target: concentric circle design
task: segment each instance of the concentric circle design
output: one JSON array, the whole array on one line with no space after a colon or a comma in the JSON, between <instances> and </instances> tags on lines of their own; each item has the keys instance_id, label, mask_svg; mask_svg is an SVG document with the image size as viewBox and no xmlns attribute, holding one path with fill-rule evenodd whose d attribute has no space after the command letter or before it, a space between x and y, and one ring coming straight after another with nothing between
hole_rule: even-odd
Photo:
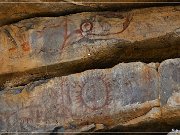
<instances>
[{"instance_id":1,"label":"concentric circle design","mask_svg":"<svg viewBox=\"0 0 180 135\"><path fill-rule=\"evenodd\" d=\"M78 97L79 97L80 104L81 103L83 103L83 105L90 109L95 110L96 110L100 109L109 104L110 97L109 93L109 84L105 78L96 76L87 77L83 83L83 85L79 88L81 88L79 92L80 92Z\"/></svg>"},{"instance_id":2,"label":"concentric circle design","mask_svg":"<svg viewBox=\"0 0 180 135\"><path fill-rule=\"evenodd\" d=\"M93 26L92 22L91 22L87 20L88 21L84 21L82 24L81 22L80 29L83 33L84 32L88 32L92 30Z\"/></svg>"}]
</instances>

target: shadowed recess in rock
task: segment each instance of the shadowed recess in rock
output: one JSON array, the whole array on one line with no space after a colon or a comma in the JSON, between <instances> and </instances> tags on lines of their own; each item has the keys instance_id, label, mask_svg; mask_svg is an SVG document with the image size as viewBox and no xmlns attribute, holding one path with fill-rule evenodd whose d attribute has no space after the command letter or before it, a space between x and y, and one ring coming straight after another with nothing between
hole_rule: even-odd
<instances>
[{"instance_id":1,"label":"shadowed recess in rock","mask_svg":"<svg viewBox=\"0 0 180 135\"><path fill-rule=\"evenodd\" d=\"M179 34L180 22L178 18L180 17L179 10L174 10L180 6L174 7L171 6L167 7L154 7L123 12L93 12L87 13L87 12L65 16L48 18L33 18L29 20L24 20L14 24L0 28L1 37L0 38L0 86L1 88L25 85L31 81L42 80L54 77L72 74L84 71L90 69L97 69L110 68L121 62L132 62L139 61L147 63L154 62L160 62L167 59L180 57L179 48L180 39ZM151 14L148 17L143 13Z\"/></svg>"}]
</instances>

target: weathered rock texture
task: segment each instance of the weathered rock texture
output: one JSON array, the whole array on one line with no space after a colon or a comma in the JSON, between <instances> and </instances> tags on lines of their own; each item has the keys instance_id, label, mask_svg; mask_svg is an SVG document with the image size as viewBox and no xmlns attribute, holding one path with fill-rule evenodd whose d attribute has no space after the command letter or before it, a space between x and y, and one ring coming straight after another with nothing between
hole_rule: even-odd
<instances>
[{"instance_id":1,"label":"weathered rock texture","mask_svg":"<svg viewBox=\"0 0 180 135\"><path fill-rule=\"evenodd\" d=\"M6 91L2 91L0 97L0 123L1 131L50 131L59 126L63 126L66 131L81 131L85 129L81 126L88 125L90 126L86 129L93 128L95 124L103 124L106 129L114 127L132 127L138 124L149 122L150 123L157 122L165 122L168 120L169 124L180 121L180 78L179 74L180 62L180 58L163 61L160 65L157 72L157 64L154 63L146 64L140 62L128 63L121 63L112 68L106 69L101 69L89 70L84 72L61 77L54 78L31 89L25 87L22 89L13 89Z\"/></svg>"},{"instance_id":2,"label":"weathered rock texture","mask_svg":"<svg viewBox=\"0 0 180 135\"><path fill-rule=\"evenodd\" d=\"M90 1L83 1L63 0L1 0L0 3L0 26L7 24L13 23L21 20L34 17L51 16L60 16L69 14L74 13L89 11L97 11L114 10L114 11L118 10L120 11L129 9L134 8L146 7L164 5L169 5L172 3L120 3L121 2L125 2L121 0L110 1L112 2L98 0L89 2ZM126 2L143 2L143 1L147 2L146 0L136 1L138 0L126 0ZM168 0L157 0L156 1L157 2L165 2ZM148 0L148 2L156 2L154 0ZM178 0L171 0L171 2L178 2Z\"/></svg>"},{"instance_id":3,"label":"weathered rock texture","mask_svg":"<svg viewBox=\"0 0 180 135\"><path fill-rule=\"evenodd\" d=\"M168 131L173 128L178 129L180 118L180 34L180 6L170 5L162 7L150 7L153 6L161 6L164 4L156 3L141 3L137 4L131 3L123 3L119 0L114 3L104 0L95 1L65 0L35 0L31 1L23 0L5 0L4 3L0 3L0 89L0 133L13 132L65 132L104 131ZM149 8L133 9L140 7L147 7ZM133 2L137 0L129 0L129 2ZM131 11L126 8L133 8Z\"/></svg>"},{"instance_id":4,"label":"weathered rock texture","mask_svg":"<svg viewBox=\"0 0 180 135\"><path fill-rule=\"evenodd\" d=\"M45 77L59 76L77 72L92 68L104 68L107 63L110 65L116 64L123 61L138 61L140 60L146 62L161 61L170 58L180 57L179 49L180 37L179 38L180 24L180 13L179 6L175 7L165 7L141 9L125 12L111 12L81 13L72 15L53 18L34 18L0 28L0 65L1 63L0 72L0 83L1 87L25 84L33 79Z\"/></svg>"}]
</instances>

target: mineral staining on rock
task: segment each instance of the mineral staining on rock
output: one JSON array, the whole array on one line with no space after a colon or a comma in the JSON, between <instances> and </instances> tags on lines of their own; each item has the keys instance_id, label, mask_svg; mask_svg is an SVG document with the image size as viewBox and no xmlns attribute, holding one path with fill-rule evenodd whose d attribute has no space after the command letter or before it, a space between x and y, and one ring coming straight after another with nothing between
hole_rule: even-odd
<instances>
[{"instance_id":1,"label":"mineral staining on rock","mask_svg":"<svg viewBox=\"0 0 180 135\"><path fill-rule=\"evenodd\" d=\"M112 44L129 42L142 41L147 39L156 38L160 36L163 36L174 31L175 30L180 27L180 22L178 18L180 18L179 11L174 11L174 7L167 7L163 8L158 8L160 9L155 8L139 10L135 10L127 12L121 13L108 12L106 13L101 12L97 13L81 13L73 15L66 16L53 18L36 18L22 21L18 23L7 26L2 27L0 30L1 37L0 42L1 69L0 74L17 72L54 64L64 62L85 58L87 58L89 53L91 55L93 51L97 52L103 47L107 47L112 45ZM148 15L149 13L148 17L144 15L145 11Z\"/></svg>"},{"instance_id":2,"label":"mineral staining on rock","mask_svg":"<svg viewBox=\"0 0 180 135\"><path fill-rule=\"evenodd\" d=\"M11 63L10 66L5 64L1 72L4 73L16 71L21 71L41 66L46 65L54 64L63 61L72 60L71 56L74 55L74 60L87 54L87 50L86 48L80 51L82 56L78 56L78 54L72 54L68 52L70 52L82 48L82 45L91 45L109 44L113 42L117 42L122 39L110 38L111 35L122 33L129 25L131 20L132 20L132 16L121 15L120 14L121 18L106 18L96 13L87 13L85 14L81 14L64 17L54 18L53 19L49 18L33 19L31 23L26 21L13 25L1 29L1 33L5 38L1 38L1 47L3 52L2 57L2 61L7 60ZM18 64L23 61L28 61L28 64L19 66ZM78 15L80 18L76 19ZM109 19L113 20L111 23ZM111 24L112 22L117 25ZM31 66L27 65L31 64Z\"/></svg>"},{"instance_id":3,"label":"mineral staining on rock","mask_svg":"<svg viewBox=\"0 0 180 135\"><path fill-rule=\"evenodd\" d=\"M85 122L92 123L101 123L108 126L111 126L115 124L122 124L133 119L146 114L148 112L154 107L160 107L158 99L165 98L170 99L173 95L159 95L159 91L167 91L167 88L163 87L167 82L171 81L171 78L165 77L165 82L160 80L164 80L164 76L168 76L166 70L174 64L179 68L179 59L173 59L163 62L160 66L159 77L156 69L151 67L146 64L140 62L128 63L121 63L110 69L101 69L89 70L84 72L51 79L46 83L44 83L30 91L24 90L20 93L17 94L8 92L2 92L0 96L0 107L1 131L49 131L60 125L67 127L70 122L74 121L77 127ZM172 70L171 74L178 74L179 70ZM175 84L169 83L168 87L174 87ZM179 102L175 100L180 96L178 96L170 103ZM176 82L180 77L173 76ZM176 86L176 92L179 93L179 86Z\"/></svg>"},{"instance_id":4,"label":"mineral staining on rock","mask_svg":"<svg viewBox=\"0 0 180 135\"><path fill-rule=\"evenodd\" d=\"M173 60L174 59L170 59L172 60L164 61L159 68L159 71L161 76L160 83L162 90L160 91L161 97L161 99L160 100L162 105L166 104L180 106L180 101L179 97L180 89L180 68L179 59ZM174 99L169 99L173 94Z\"/></svg>"},{"instance_id":5,"label":"mineral staining on rock","mask_svg":"<svg viewBox=\"0 0 180 135\"><path fill-rule=\"evenodd\" d=\"M89 11L90 12L97 11L112 10L114 11L119 10L123 10L128 8L149 7L151 6L166 5L167 3L140 3L135 3L137 4L132 3L121 3L122 1L121 0L117 1L112 1L116 3L109 2L111 3L105 3L101 1L98 1L91 3L84 1L79 1L78 3L74 1L70 0L30 0L32 1L24 0L1 0L0 7L1 7L0 12L0 26L5 25L12 23L29 18L31 18L39 16L62 16L68 13L69 14L73 14L81 12L85 12ZM179 2L177 0L170 0L175 2ZM156 0L156 1L162 2L162 0ZM134 1L130 0L130 2ZM152 2L155 0L151 0ZM178 6L177 9L178 11Z\"/></svg>"},{"instance_id":6,"label":"mineral staining on rock","mask_svg":"<svg viewBox=\"0 0 180 135\"><path fill-rule=\"evenodd\" d=\"M153 8L132 10L128 12L100 12L82 13L59 17L47 17L27 19L10 25L1 27L0 30L1 37L0 38L0 89L21 85L23 85L35 80L60 76L83 71L94 68L106 68L107 63L111 67L121 62L143 61L144 62L157 62L170 58L175 58L180 56L178 52L180 39L177 35L180 23L178 18L180 14L178 10L174 10L174 7L165 7L157 8ZM149 16L144 15L145 11Z\"/></svg>"},{"instance_id":7,"label":"mineral staining on rock","mask_svg":"<svg viewBox=\"0 0 180 135\"><path fill-rule=\"evenodd\" d=\"M179 108L180 102L180 78L179 74L180 58L166 60L159 64L155 63L146 64L141 62L121 63L113 67L108 62L115 64L130 59L129 61L138 61L143 59L162 61L161 57L167 58L180 56L178 51L179 45L180 11L173 7L152 7L154 8L140 9L123 12L87 12L58 17L44 17L28 19L9 25L0 28L0 88L3 89L0 93L0 131L4 132L8 131L12 132L19 131L54 131L58 130L73 131L98 130L119 125L125 127L145 122L149 120L154 122L169 121L173 122L180 118ZM106 62L100 64L109 64L110 69L93 69L96 68L105 68L104 66L98 67L91 65L94 61L99 64L99 59ZM82 68L85 64L89 66L89 70ZM14 82L10 79L14 79L15 83L11 85L5 85ZM25 86L14 87L20 84ZM82 69L77 71L77 67ZM47 76L52 79L46 79ZM44 80L36 80L44 78ZM121 61L115 60L122 59Z\"/></svg>"}]
</instances>

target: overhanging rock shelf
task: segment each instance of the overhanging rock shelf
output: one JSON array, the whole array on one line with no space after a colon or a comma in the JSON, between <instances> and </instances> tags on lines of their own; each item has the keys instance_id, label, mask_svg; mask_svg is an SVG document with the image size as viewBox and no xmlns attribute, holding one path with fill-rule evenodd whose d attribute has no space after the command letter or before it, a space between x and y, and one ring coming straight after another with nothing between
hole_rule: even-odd
<instances>
[{"instance_id":1,"label":"overhanging rock shelf","mask_svg":"<svg viewBox=\"0 0 180 135\"><path fill-rule=\"evenodd\" d=\"M89 127L92 132L98 130L97 125L103 125L103 130L119 129L121 131L127 131L136 127L145 127L146 130L153 131L147 123L154 124L162 123L161 127L153 130L166 131L167 127L177 126L180 119L180 51L180 6L168 6L166 7L154 7L121 12L86 12L64 16L56 17L40 17L24 20L10 25L2 26L0 30L0 131L3 132L29 131L27 132L37 131L42 132L51 131L56 128L62 126L65 131L82 131L85 125Z\"/></svg>"},{"instance_id":2,"label":"overhanging rock shelf","mask_svg":"<svg viewBox=\"0 0 180 135\"><path fill-rule=\"evenodd\" d=\"M179 49L179 45L180 39L179 35L180 27L180 12L177 5L176 7L158 7L142 9L138 9L127 12L98 12L82 13L66 16L51 18L35 18L10 25L1 27L0 30L1 37L0 38L0 86L3 88L9 86L23 85L33 80L57 76L67 75L72 73L81 72L88 69L112 67L120 62L130 62L134 61L151 62L160 62L169 58L176 58L180 56Z\"/></svg>"}]
</instances>

